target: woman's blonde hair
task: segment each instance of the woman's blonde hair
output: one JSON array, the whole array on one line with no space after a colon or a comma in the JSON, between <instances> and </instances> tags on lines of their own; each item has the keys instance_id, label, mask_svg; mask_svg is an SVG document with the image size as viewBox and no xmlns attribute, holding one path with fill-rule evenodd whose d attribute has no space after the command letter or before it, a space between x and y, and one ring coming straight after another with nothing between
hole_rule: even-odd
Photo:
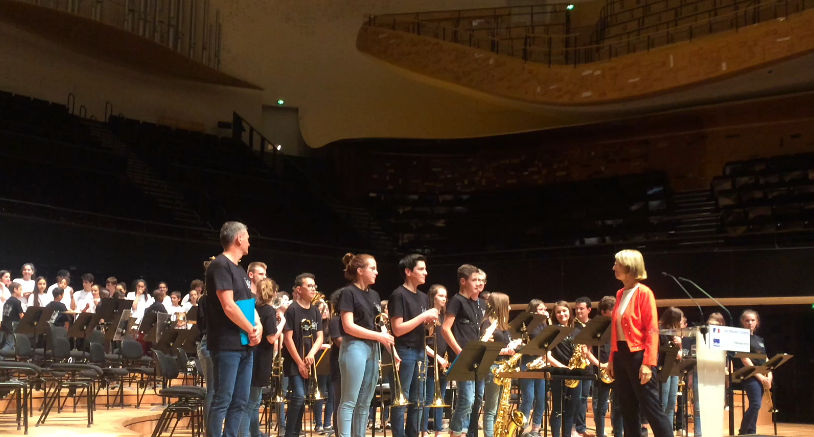
<instances>
[{"instance_id":1,"label":"woman's blonde hair","mask_svg":"<svg viewBox=\"0 0 814 437\"><path fill-rule=\"evenodd\" d=\"M269 278L265 278L258 283L257 288L257 306L262 306L270 304L271 302L276 296L279 290L279 286L273 279Z\"/></svg>"},{"instance_id":2,"label":"woman's blonde hair","mask_svg":"<svg viewBox=\"0 0 814 437\"><path fill-rule=\"evenodd\" d=\"M615 256L615 260L628 269L628 273L637 280L643 280L647 279L647 274L642 254L637 250L626 249L618 252Z\"/></svg>"},{"instance_id":3,"label":"woman's blonde hair","mask_svg":"<svg viewBox=\"0 0 814 437\"><path fill-rule=\"evenodd\" d=\"M486 318L497 321L497 328L502 331L505 331L509 329L509 298L506 294L498 292L494 292L489 295L487 302L488 308L485 315Z\"/></svg>"}]
</instances>

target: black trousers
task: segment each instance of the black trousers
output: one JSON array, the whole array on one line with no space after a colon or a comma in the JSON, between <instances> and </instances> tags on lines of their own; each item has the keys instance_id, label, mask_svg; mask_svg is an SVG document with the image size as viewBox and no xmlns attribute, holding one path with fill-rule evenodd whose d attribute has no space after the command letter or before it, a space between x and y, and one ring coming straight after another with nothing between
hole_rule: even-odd
<instances>
[{"instance_id":1,"label":"black trousers","mask_svg":"<svg viewBox=\"0 0 814 437\"><path fill-rule=\"evenodd\" d=\"M659 385L656 367L651 367L652 377L646 384L642 385L639 378L639 372L643 362L644 351L633 352L629 350L627 342L617 342L617 351L614 355L613 361L615 378L614 389L618 391L618 398L622 411L625 437L641 437L640 414L648 421L655 437L673 437L673 428L661 407L659 396Z\"/></svg>"}]
</instances>

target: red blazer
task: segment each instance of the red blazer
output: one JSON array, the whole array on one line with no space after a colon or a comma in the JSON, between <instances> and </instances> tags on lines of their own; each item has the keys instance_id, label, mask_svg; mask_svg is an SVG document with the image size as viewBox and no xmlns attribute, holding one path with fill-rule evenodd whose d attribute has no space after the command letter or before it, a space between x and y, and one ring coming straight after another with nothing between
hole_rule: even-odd
<instances>
[{"instance_id":1,"label":"red blazer","mask_svg":"<svg viewBox=\"0 0 814 437\"><path fill-rule=\"evenodd\" d=\"M612 322L611 351L610 360L612 361L617 348L617 318L621 317L621 324L629 349L633 352L644 350L643 364L657 366L659 340L658 331L658 321L655 298L651 289L643 284L639 284L623 314L619 314L618 310L624 288L617 292L617 305L612 315Z\"/></svg>"}]
</instances>

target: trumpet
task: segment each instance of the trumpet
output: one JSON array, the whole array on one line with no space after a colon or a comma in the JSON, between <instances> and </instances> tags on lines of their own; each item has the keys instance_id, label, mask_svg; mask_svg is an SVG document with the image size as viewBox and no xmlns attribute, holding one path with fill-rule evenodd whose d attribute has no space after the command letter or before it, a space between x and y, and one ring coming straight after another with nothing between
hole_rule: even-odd
<instances>
[{"instance_id":1,"label":"trumpet","mask_svg":"<svg viewBox=\"0 0 814 437\"><path fill-rule=\"evenodd\" d=\"M316 361L311 364L309 371L308 388L306 396L309 402L319 401L324 399L324 397L320 391L318 385L316 369ZM300 327L303 334L303 339L307 337L312 339L312 343L314 338L313 331L315 331L317 326L314 321L307 319L302 319L301 322ZM305 358L305 344L303 341L302 346L302 352L301 356Z\"/></svg>"},{"instance_id":2,"label":"trumpet","mask_svg":"<svg viewBox=\"0 0 814 437\"><path fill-rule=\"evenodd\" d=\"M398 355L394 347L390 347L390 351L392 356L392 362L394 377L395 393L390 407L397 407L406 406L411 404L404 395L400 381L399 373L396 368L396 360L398 359ZM381 328L383 332L389 331L389 322L390 324L389 316L385 313L380 313L374 320L377 326Z\"/></svg>"}]
</instances>

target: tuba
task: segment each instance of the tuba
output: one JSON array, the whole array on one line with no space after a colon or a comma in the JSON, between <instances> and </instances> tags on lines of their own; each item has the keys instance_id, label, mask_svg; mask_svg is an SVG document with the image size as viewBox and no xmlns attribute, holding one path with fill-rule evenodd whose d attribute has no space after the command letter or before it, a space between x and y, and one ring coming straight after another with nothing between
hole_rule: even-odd
<instances>
[{"instance_id":1,"label":"tuba","mask_svg":"<svg viewBox=\"0 0 814 437\"><path fill-rule=\"evenodd\" d=\"M512 411L511 398L511 386L512 380L508 377L498 377L499 374L507 372L514 372L519 370L518 365L523 354L517 353L505 362L500 364L493 370L494 378L494 383L501 386L500 402L494 424L494 437L516 437L526 424L526 416L521 412L516 410Z\"/></svg>"},{"instance_id":2,"label":"tuba","mask_svg":"<svg viewBox=\"0 0 814 437\"><path fill-rule=\"evenodd\" d=\"M574 345L574 350L570 360L568 364L568 369L585 369L589 364L587 358L583 355L582 350L582 345ZM564 383L566 387L571 388L576 388L579 384L580 380L573 380L567 379Z\"/></svg>"}]
</instances>

